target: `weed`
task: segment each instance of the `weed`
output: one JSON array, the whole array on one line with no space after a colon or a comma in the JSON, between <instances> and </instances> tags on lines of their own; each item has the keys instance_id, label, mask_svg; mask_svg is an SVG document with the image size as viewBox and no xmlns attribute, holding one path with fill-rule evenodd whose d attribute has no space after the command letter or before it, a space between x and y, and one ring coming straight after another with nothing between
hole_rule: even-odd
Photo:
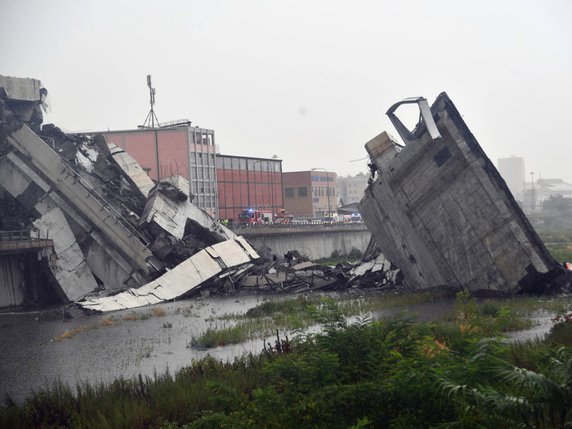
<instances>
[{"instance_id":1,"label":"weed","mask_svg":"<svg viewBox=\"0 0 572 429\"><path fill-rule=\"evenodd\" d=\"M111 318L105 318L100 321L100 326L104 327L109 326L110 326L114 325L115 321L115 319Z\"/></svg>"},{"instance_id":2,"label":"weed","mask_svg":"<svg viewBox=\"0 0 572 429\"><path fill-rule=\"evenodd\" d=\"M9 399L0 408L0 427L153 427L157 428L262 427L280 428L411 427L532 427L545 428L568 427L572 421L572 385L572 348L541 341L511 345L488 339L485 330L462 331L460 327L466 320L423 324L401 319L374 321L363 319L358 323L343 327L337 325L337 310L331 301L315 300L309 307L335 328L292 340L274 328L267 330L277 337L260 355L247 354L225 363L210 357L195 361L176 373L126 379L120 378L109 384L78 385L75 390L60 383L47 390L36 392L20 406ZM468 320L501 318L505 307L512 313L512 308L503 304L496 310L462 311L470 316ZM262 329L273 317L254 317L250 326L245 319L223 330L247 330L255 326ZM138 355L139 360L151 357L153 345L141 344ZM569 326L563 317L555 325Z\"/></svg>"},{"instance_id":3,"label":"weed","mask_svg":"<svg viewBox=\"0 0 572 429\"><path fill-rule=\"evenodd\" d=\"M59 335L54 338L54 341L61 341L66 339L70 339L79 334L91 328L89 325L81 325L70 330L66 331Z\"/></svg>"},{"instance_id":4,"label":"weed","mask_svg":"<svg viewBox=\"0 0 572 429\"><path fill-rule=\"evenodd\" d=\"M546 340L552 343L565 346L572 346L572 312L567 314L562 314L558 315L552 319L553 326L547 336Z\"/></svg>"},{"instance_id":5,"label":"weed","mask_svg":"<svg viewBox=\"0 0 572 429\"><path fill-rule=\"evenodd\" d=\"M162 317L166 315L166 312L164 308L160 307L154 307L152 310L152 315L155 317Z\"/></svg>"}]
</instances>

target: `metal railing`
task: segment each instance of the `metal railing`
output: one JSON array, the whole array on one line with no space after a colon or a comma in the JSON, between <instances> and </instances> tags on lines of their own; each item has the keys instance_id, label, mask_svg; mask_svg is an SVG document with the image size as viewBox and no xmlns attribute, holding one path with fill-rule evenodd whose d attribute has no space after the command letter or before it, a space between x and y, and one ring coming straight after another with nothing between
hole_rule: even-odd
<instances>
[{"instance_id":1,"label":"metal railing","mask_svg":"<svg viewBox=\"0 0 572 429\"><path fill-rule=\"evenodd\" d=\"M0 231L0 242L25 241L31 240L31 232L28 230L18 230L16 231Z\"/></svg>"},{"instance_id":2,"label":"metal railing","mask_svg":"<svg viewBox=\"0 0 572 429\"><path fill-rule=\"evenodd\" d=\"M91 197L98 203L102 210L103 210L109 214L109 216L113 217L117 223L121 224L124 228L128 230L130 234L138 238L145 246L149 246L149 241L139 233L132 224L101 195L92 187L90 183L85 180L65 159L60 156L65 165L65 169L61 173L71 175L76 183L86 191L86 197Z\"/></svg>"},{"instance_id":3,"label":"metal railing","mask_svg":"<svg viewBox=\"0 0 572 429\"><path fill-rule=\"evenodd\" d=\"M297 221L290 223L266 223L244 224L232 223L225 225L232 230L239 229L251 229L274 228L296 228L319 227L321 226L326 227L346 227L363 228L366 224L362 221L353 221L349 222L341 221L333 221L335 222L314 220L315 221Z\"/></svg>"},{"instance_id":4,"label":"metal railing","mask_svg":"<svg viewBox=\"0 0 572 429\"><path fill-rule=\"evenodd\" d=\"M0 242L13 242L24 241L45 240L49 240L49 232L45 232L45 237L40 237L40 231L36 231L34 237L31 230L14 230L8 231L4 230L0 230Z\"/></svg>"}]
</instances>

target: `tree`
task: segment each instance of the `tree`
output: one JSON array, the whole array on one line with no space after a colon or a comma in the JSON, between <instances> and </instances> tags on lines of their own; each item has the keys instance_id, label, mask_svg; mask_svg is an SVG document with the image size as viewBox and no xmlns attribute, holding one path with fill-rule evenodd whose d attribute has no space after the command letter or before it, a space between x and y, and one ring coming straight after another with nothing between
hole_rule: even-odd
<instances>
[{"instance_id":1,"label":"tree","mask_svg":"<svg viewBox=\"0 0 572 429\"><path fill-rule=\"evenodd\" d=\"M555 213L562 214L568 214L572 213L572 198L563 197L562 195L551 195L550 197L543 201L542 206L543 210Z\"/></svg>"}]
</instances>

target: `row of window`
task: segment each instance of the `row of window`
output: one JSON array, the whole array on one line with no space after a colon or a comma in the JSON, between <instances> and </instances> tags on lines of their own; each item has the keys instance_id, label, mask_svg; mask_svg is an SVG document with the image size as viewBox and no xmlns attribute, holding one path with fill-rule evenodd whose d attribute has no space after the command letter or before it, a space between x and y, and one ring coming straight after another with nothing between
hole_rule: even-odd
<instances>
[{"instance_id":1,"label":"row of window","mask_svg":"<svg viewBox=\"0 0 572 429\"><path fill-rule=\"evenodd\" d=\"M307 191L307 187L297 187L298 197L307 197L308 193ZM294 194L295 188L285 188L284 191L284 196L287 197L294 197Z\"/></svg>"},{"instance_id":2,"label":"row of window","mask_svg":"<svg viewBox=\"0 0 572 429\"><path fill-rule=\"evenodd\" d=\"M214 135L211 133L195 133L191 129L190 138L191 142L198 144L213 145L214 143Z\"/></svg>"},{"instance_id":3,"label":"row of window","mask_svg":"<svg viewBox=\"0 0 572 429\"><path fill-rule=\"evenodd\" d=\"M326 196L330 196L332 197L336 195L335 188L331 187L312 187L312 193L314 198L319 197ZM284 189L284 196L290 198L295 196L295 189L297 189L297 197L308 197L307 187L302 187L294 188L290 187Z\"/></svg>"},{"instance_id":4,"label":"row of window","mask_svg":"<svg viewBox=\"0 0 572 429\"><path fill-rule=\"evenodd\" d=\"M326 187L328 188L322 187L313 187L312 189L313 195L314 197L327 196L335 196L335 188L331 187Z\"/></svg>"},{"instance_id":5,"label":"row of window","mask_svg":"<svg viewBox=\"0 0 572 429\"><path fill-rule=\"evenodd\" d=\"M199 166L197 167L193 166L191 169L191 180L196 179L202 180L201 179L215 180L215 177L216 173L214 167L203 167Z\"/></svg>"},{"instance_id":6,"label":"row of window","mask_svg":"<svg viewBox=\"0 0 572 429\"><path fill-rule=\"evenodd\" d=\"M191 186L192 192L196 194L214 194L217 190L216 183L209 180L203 181L191 180Z\"/></svg>"},{"instance_id":7,"label":"row of window","mask_svg":"<svg viewBox=\"0 0 572 429\"><path fill-rule=\"evenodd\" d=\"M332 182L334 181L334 177L328 176L329 177L323 176L312 176L312 181L323 181Z\"/></svg>"},{"instance_id":8,"label":"row of window","mask_svg":"<svg viewBox=\"0 0 572 429\"><path fill-rule=\"evenodd\" d=\"M211 153L191 152L190 155L191 165L203 165L214 166L215 164L215 155Z\"/></svg>"},{"instance_id":9,"label":"row of window","mask_svg":"<svg viewBox=\"0 0 572 429\"><path fill-rule=\"evenodd\" d=\"M250 159L225 156L217 156L216 161L217 168L224 169L243 170L265 172L281 172L281 163L277 161Z\"/></svg>"}]
</instances>

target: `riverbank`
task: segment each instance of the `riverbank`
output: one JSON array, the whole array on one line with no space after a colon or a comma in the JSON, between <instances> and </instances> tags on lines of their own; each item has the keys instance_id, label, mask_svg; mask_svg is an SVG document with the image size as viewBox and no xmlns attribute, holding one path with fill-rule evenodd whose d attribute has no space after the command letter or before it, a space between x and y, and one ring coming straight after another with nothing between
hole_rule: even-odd
<instances>
[{"instance_id":1,"label":"riverbank","mask_svg":"<svg viewBox=\"0 0 572 429\"><path fill-rule=\"evenodd\" d=\"M500 421L516 423L519 418L533 419L540 416L548 422L558 402L552 405L539 401L533 388L520 388L514 375L524 374L533 379L560 382L558 362L570 365L570 332L544 340L504 342L502 334L505 329L520 326L521 316L542 308L557 312L571 310L570 297L478 301L460 293L455 300L428 299L423 303L411 303L376 309L372 297L349 300L328 296L307 297L321 329L311 331L280 331L264 341L260 338L235 345L198 350L188 341L198 337L201 328L224 329L225 324L238 324L244 316L273 318L284 309L292 314L292 303L252 297L184 302L154 307L140 312L127 312L87 319L77 324L68 322L62 334L62 323L45 322L51 327L30 342L52 335L36 351L48 366L53 365L55 351L69 371L91 370L91 381L77 373L75 382L51 383L49 389L31 396L20 406L16 403L0 409L0 422L3 427L154 427L159 428L224 427L425 427L464 421L467 427L493 427ZM502 411L478 402L509 400L511 394L527 407ZM339 311L345 307L366 309L348 322L349 312ZM167 364L175 356L186 363L179 368ZM572 393L565 389L558 396L570 401ZM504 372L506 380L502 383L492 375ZM96 382L94 377L103 367L107 369ZM515 366L525 368L525 373L513 370ZM425 321L411 320L422 314ZM483 381L489 386L481 391Z\"/></svg>"},{"instance_id":2,"label":"riverbank","mask_svg":"<svg viewBox=\"0 0 572 429\"><path fill-rule=\"evenodd\" d=\"M151 307L90 316L77 319L65 319L61 309L52 308L44 311L13 314L0 314L0 352L3 357L0 367L0 396L9 395L17 401L22 401L34 391L51 386L58 381L71 386L81 382L96 383L108 383L119 377L151 376L168 371L177 371L192 362L210 355L219 360L228 361L244 353L259 353L269 338L274 336L276 329L291 337L319 323L325 309L329 308L346 318L352 317L373 320L399 315L429 322L450 318L455 309L455 301L438 294L364 294L360 292L355 294L311 294L303 296L256 295L216 296L161 304ZM506 326L518 311L520 320L541 306L554 314L565 312L570 300L564 297L545 299L535 298L487 301L482 301L485 314L496 315L504 308L503 322ZM230 341L226 332L230 330L239 331ZM210 333L214 343L206 344L205 335Z\"/></svg>"}]
</instances>

